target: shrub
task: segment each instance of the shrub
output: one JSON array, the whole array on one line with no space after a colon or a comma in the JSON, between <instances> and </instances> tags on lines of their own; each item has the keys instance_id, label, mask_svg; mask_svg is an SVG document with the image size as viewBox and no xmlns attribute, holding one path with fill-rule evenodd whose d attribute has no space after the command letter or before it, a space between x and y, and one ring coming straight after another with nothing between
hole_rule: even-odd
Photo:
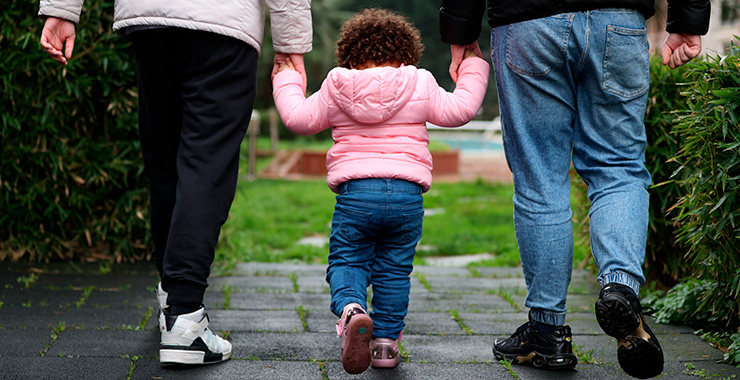
<instances>
[{"instance_id":1,"label":"shrub","mask_svg":"<svg viewBox=\"0 0 740 380\"><path fill-rule=\"evenodd\" d=\"M708 326L706 324L715 324L723 317L701 309L701 294L709 290L712 285L710 282L701 280L694 278L689 278L666 291L660 291L648 292L647 296L643 297L643 303L651 305L656 310L653 316L658 323L677 323Z\"/></svg>"},{"instance_id":2,"label":"shrub","mask_svg":"<svg viewBox=\"0 0 740 380\"><path fill-rule=\"evenodd\" d=\"M710 282L711 286L700 294L702 311L722 316L725 326L733 328L740 326L740 249L740 146L740 124L738 118L740 114L740 48L732 46L727 56L711 58L694 66L693 70L699 75L686 92L688 109L679 113L678 124L672 130L682 143L682 147L674 159L680 165L676 174L684 194L675 206L677 220L680 225L677 239L688 247L688 254L692 267L702 279Z\"/></svg>"},{"instance_id":3,"label":"shrub","mask_svg":"<svg viewBox=\"0 0 740 380\"><path fill-rule=\"evenodd\" d=\"M674 69L663 66L661 56L654 55L650 63L651 80L645 119L647 141L646 156L646 166L652 176L652 185L649 189L650 196L649 225L645 259L645 269L648 280L656 283L662 288L669 288L690 273L684 261L685 248L675 241L675 222L666 212L683 194L681 185L671 176L678 166L670 162L682 145L678 137L670 133L677 118L676 111L685 109L686 100L681 92L695 76L690 69L690 64Z\"/></svg>"},{"instance_id":4,"label":"shrub","mask_svg":"<svg viewBox=\"0 0 740 380\"><path fill-rule=\"evenodd\" d=\"M728 336L729 346L727 347L727 351L724 356L724 360L733 365L740 366L740 333L735 333Z\"/></svg>"},{"instance_id":5,"label":"shrub","mask_svg":"<svg viewBox=\"0 0 740 380\"><path fill-rule=\"evenodd\" d=\"M724 356L724 360L726 363L740 367L740 333L717 332L713 331L705 332L707 331L701 330L696 331L696 334L701 336L704 340L708 342L713 346L725 352Z\"/></svg>"},{"instance_id":6,"label":"shrub","mask_svg":"<svg viewBox=\"0 0 740 380\"><path fill-rule=\"evenodd\" d=\"M147 193L136 128L135 68L132 51L127 43L111 32L113 5L110 1L86 2L77 30L76 49L68 66L61 66L49 58L38 43L44 22L37 17L38 2L12 0L4 3L0 31L0 81L3 97L0 107L0 138L3 142L0 174L0 260L46 261L56 258L115 257L119 260L145 256L148 240Z\"/></svg>"},{"instance_id":7,"label":"shrub","mask_svg":"<svg viewBox=\"0 0 740 380\"><path fill-rule=\"evenodd\" d=\"M725 332L723 320L728 316L714 313L703 307L702 297L716 285L709 281L692 278L688 278L667 291L656 291L648 289L642 300L643 304L652 306L655 310L653 316L658 323L678 323L690 325L697 329L696 333L712 345L725 352L724 359L729 365L740 365L740 333ZM731 302L731 300L721 300L721 302Z\"/></svg>"}]
</instances>

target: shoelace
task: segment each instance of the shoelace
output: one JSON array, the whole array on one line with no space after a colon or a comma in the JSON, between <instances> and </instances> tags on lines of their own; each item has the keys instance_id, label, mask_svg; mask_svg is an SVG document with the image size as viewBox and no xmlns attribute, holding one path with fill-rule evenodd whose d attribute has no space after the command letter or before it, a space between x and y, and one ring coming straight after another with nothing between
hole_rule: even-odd
<instances>
[{"instance_id":1,"label":"shoelace","mask_svg":"<svg viewBox=\"0 0 740 380\"><path fill-rule=\"evenodd\" d=\"M531 326L531 324L532 323L528 322L517 328L517 329L511 337L519 336Z\"/></svg>"}]
</instances>

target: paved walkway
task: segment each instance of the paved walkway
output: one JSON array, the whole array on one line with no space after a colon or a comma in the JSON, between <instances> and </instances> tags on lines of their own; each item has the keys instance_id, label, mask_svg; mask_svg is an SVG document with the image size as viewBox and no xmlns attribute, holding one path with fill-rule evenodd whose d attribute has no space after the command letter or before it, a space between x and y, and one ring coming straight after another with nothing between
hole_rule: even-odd
<instances>
[{"instance_id":1,"label":"paved walkway","mask_svg":"<svg viewBox=\"0 0 740 380\"><path fill-rule=\"evenodd\" d=\"M325 266L318 265L244 264L213 278L206 296L206 304L214 330L225 332L234 347L234 358L226 363L190 368L163 368L158 361L157 306L153 291L157 279L149 264L114 266L111 272L97 266L37 266L33 273L28 267L2 263L0 276L0 379L423 379L627 379L616 362L616 342L602 334L593 315L593 306L599 287L588 273L575 273L568 302L571 311L567 321L572 326L579 363L575 371L549 372L525 366L511 366L494 361L490 348L494 338L510 334L527 319L523 306L525 286L519 269L434 267L417 267L413 276L410 310L402 346L406 360L392 370L369 370L358 376L346 375L339 362L339 340L334 331L335 317L328 311L329 297L324 277ZM704 342L685 326L653 325L667 355L663 379L734 378L740 375L740 368L718 363L723 354Z\"/></svg>"}]
</instances>

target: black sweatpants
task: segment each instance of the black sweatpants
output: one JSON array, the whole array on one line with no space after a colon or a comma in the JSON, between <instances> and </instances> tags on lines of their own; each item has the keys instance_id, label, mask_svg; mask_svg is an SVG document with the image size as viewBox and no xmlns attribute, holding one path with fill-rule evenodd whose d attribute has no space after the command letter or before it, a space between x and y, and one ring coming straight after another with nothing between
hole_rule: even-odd
<instances>
[{"instance_id":1,"label":"black sweatpants","mask_svg":"<svg viewBox=\"0 0 740 380\"><path fill-rule=\"evenodd\" d=\"M197 309L202 303L221 227L226 220L235 192L238 173L239 149L250 120L256 88L257 51L248 44L236 39L212 33L175 28L163 28L136 32L131 35L136 58L139 92L139 129L144 163L150 182L150 206L151 228L154 245L153 257L161 276L163 289L169 293L168 304Z\"/></svg>"}]
</instances>

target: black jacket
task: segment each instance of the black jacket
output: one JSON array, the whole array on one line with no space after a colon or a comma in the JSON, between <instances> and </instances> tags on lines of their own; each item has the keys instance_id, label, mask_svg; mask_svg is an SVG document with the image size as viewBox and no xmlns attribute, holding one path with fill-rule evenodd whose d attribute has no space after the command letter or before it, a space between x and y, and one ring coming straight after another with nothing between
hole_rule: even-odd
<instances>
[{"instance_id":1,"label":"black jacket","mask_svg":"<svg viewBox=\"0 0 740 380\"><path fill-rule=\"evenodd\" d=\"M643 13L646 19L650 17L655 13L654 0L488 0L488 22L492 27L549 16L561 13L590 10L602 8L626 8L638 10ZM482 16L486 7L486 0L442 0L442 6L440 10L440 35L443 41L452 44L464 45L474 42L478 37L481 31ZM698 35L704 35L708 30L711 5L709 0L668 0L667 31L671 33L684 33Z\"/></svg>"}]
</instances>

